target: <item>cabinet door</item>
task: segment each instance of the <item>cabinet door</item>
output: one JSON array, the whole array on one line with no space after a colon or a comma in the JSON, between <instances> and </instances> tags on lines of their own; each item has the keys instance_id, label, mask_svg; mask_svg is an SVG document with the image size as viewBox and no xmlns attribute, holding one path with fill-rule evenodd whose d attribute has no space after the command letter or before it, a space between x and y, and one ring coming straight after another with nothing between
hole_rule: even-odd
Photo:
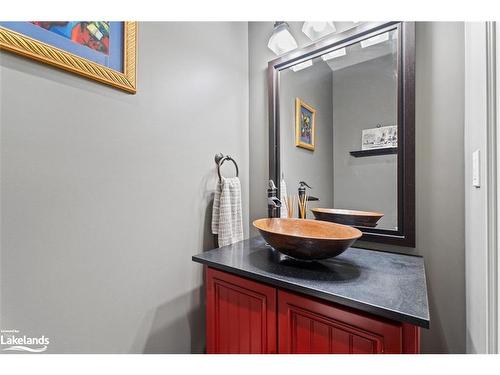
<instances>
[{"instance_id":1,"label":"cabinet door","mask_svg":"<svg viewBox=\"0 0 500 375\"><path fill-rule=\"evenodd\" d=\"M264 354L277 352L276 321L276 289L272 287L210 268L206 268L207 322L207 350L208 354L225 353L246 354L251 353Z\"/></svg>"},{"instance_id":2,"label":"cabinet door","mask_svg":"<svg viewBox=\"0 0 500 375\"><path fill-rule=\"evenodd\" d=\"M333 304L287 292L279 290L278 295L278 320L279 352L288 354L293 353L328 353L351 354L400 353L404 353L403 342L403 324L386 320Z\"/></svg>"}]
</instances>

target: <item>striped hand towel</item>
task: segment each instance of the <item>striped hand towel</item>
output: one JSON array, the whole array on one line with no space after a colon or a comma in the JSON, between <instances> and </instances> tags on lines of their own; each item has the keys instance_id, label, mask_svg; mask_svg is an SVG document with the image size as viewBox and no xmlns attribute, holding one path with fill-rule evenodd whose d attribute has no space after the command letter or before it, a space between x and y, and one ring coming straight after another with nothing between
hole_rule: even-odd
<instances>
[{"instance_id":1,"label":"striped hand towel","mask_svg":"<svg viewBox=\"0 0 500 375\"><path fill-rule=\"evenodd\" d=\"M242 208L241 197L241 185L238 177L226 178L222 177L222 181L217 183L212 214L212 233L218 235L218 243L219 247L225 246L243 240Z\"/></svg>"}]
</instances>

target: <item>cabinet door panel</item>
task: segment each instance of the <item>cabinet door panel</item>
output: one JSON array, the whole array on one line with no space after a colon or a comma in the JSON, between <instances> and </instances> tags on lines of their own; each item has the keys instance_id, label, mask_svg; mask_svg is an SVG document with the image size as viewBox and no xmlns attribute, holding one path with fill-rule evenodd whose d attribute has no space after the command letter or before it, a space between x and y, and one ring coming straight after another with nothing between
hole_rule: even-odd
<instances>
[{"instance_id":1,"label":"cabinet door panel","mask_svg":"<svg viewBox=\"0 0 500 375\"><path fill-rule=\"evenodd\" d=\"M331 338L330 340L331 331L328 325L321 322L316 321L312 321L311 326L311 345L310 352L321 354L326 354L331 353L332 349L330 346Z\"/></svg>"},{"instance_id":2,"label":"cabinet door panel","mask_svg":"<svg viewBox=\"0 0 500 375\"><path fill-rule=\"evenodd\" d=\"M341 329L332 328L333 335L331 345L332 349L331 353L336 354L350 354L350 333Z\"/></svg>"},{"instance_id":3,"label":"cabinet door panel","mask_svg":"<svg viewBox=\"0 0 500 375\"><path fill-rule=\"evenodd\" d=\"M238 353L242 354L249 353L276 353L277 349L276 326L276 289L272 287L209 268L207 268L206 276L207 306L207 353Z\"/></svg>"},{"instance_id":4,"label":"cabinet door panel","mask_svg":"<svg viewBox=\"0 0 500 375\"><path fill-rule=\"evenodd\" d=\"M327 353L360 354L383 353L399 353L403 352L402 343L402 325L398 323L373 317L357 311L280 290L278 294L279 353Z\"/></svg>"},{"instance_id":5,"label":"cabinet door panel","mask_svg":"<svg viewBox=\"0 0 500 375\"><path fill-rule=\"evenodd\" d=\"M376 341L367 339L363 337L354 335L352 335L352 353L355 354L373 354L377 353L376 348Z\"/></svg>"}]
</instances>

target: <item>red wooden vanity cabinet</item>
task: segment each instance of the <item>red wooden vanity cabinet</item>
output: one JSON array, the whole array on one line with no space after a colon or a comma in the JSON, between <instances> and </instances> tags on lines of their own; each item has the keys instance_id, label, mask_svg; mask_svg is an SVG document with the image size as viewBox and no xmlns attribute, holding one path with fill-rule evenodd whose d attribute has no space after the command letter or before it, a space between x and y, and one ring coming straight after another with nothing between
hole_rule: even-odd
<instances>
[{"instance_id":1,"label":"red wooden vanity cabinet","mask_svg":"<svg viewBox=\"0 0 500 375\"><path fill-rule=\"evenodd\" d=\"M253 353L257 354L272 353L277 353L277 289L273 287L210 268L207 268L206 275L207 337L207 354L244 354Z\"/></svg>"},{"instance_id":2,"label":"red wooden vanity cabinet","mask_svg":"<svg viewBox=\"0 0 500 375\"><path fill-rule=\"evenodd\" d=\"M207 341L207 353L212 354L246 354L250 353L263 354L281 353L285 354L298 353L344 354L411 353L420 353L420 328L410 324L389 320L329 302L283 290L279 288L207 267L206 271Z\"/></svg>"}]
</instances>

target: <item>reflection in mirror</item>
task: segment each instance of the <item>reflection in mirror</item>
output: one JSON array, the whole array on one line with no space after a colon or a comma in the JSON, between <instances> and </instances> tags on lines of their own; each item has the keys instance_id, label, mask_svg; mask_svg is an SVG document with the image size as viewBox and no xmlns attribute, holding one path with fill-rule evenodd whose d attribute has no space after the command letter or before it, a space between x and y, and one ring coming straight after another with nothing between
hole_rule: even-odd
<instances>
[{"instance_id":1,"label":"reflection in mirror","mask_svg":"<svg viewBox=\"0 0 500 375\"><path fill-rule=\"evenodd\" d=\"M319 200L308 201L308 218L314 217L309 209L319 208L370 211L369 215L375 222L362 221L356 225L389 230L398 230L398 170L397 141L398 109L398 32L391 30L368 38L290 67L279 72L280 160L281 172L288 194L296 194L300 181L306 181L312 188L308 190L308 195Z\"/></svg>"}]
</instances>

